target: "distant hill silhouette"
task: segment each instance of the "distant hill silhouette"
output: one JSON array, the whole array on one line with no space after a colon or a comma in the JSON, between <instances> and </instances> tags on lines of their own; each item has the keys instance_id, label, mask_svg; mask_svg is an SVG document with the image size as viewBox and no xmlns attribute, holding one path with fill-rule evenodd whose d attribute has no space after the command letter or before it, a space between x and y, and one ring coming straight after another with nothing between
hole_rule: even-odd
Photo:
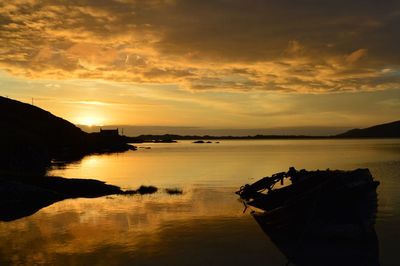
<instances>
[{"instance_id":1,"label":"distant hill silhouette","mask_svg":"<svg viewBox=\"0 0 400 266\"><path fill-rule=\"evenodd\" d=\"M97 152L127 150L129 147L121 136L111 138L102 136L97 133L86 133L73 124L42 109L32 105L6 98L0 96L0 122L2 126L0 133L0 142L1 146L0 155L0 170L17 170L23 172L30 170L44 169L50 163L51 159L58 158L70 158L82 156L89 153Z\"/></svg>"},{"instance_id":2,"label":"distant hill silhouette","mask_svg":"<svg viewBox=\"0 0 400 266\"><path fill-rule=\"evenodd\" d=\"M260 139L319 139L342 138L400 138L400 121L396 121L394 122L377 125L363 129L353 129L343 133L337 135L329 136L317 136L295 135L264 135L242 136L219 136L201 135L203 136L195 135L178 135L174 134L152 135L142 135L135 137L129 139L132 143L136 142L163 141L168 142L168 140L230 140L251 139L255 140Z\"/></svg>"},{"instance_id":3,"label":"distant hill silhouette","mask_svg":"<svg viewBox=\"0 0 400 266\"><path fill-rule=\"evenodd\" d=\"M400 137L400 120L398 121L393 122L377 125L362 129L353 129L341 134L336 135L335 137L344 138L396 138Z\"/></svg>"}]
</instances>

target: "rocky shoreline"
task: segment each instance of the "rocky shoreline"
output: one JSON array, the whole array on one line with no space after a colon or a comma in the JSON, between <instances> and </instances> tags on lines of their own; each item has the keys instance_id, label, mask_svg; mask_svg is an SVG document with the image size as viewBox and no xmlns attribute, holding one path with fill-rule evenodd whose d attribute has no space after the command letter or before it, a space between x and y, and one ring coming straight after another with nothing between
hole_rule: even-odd
<instances>
[{"instance_id":1,"label":"rocky shoreline","mask_svg":"<svg viewBox=\"0 0 400 266\"><path fill-rule=\"evenodd\" d=\"M89 179L72 179L50 176L35 176L13 175L0 175L0 221L12 221L32 214L43 208L61 200L73 198L91 198L109 195L122 194L132 194L132 191L123 191L120 187L107 184L101 181Z\"/></svg>"}]
</instances>

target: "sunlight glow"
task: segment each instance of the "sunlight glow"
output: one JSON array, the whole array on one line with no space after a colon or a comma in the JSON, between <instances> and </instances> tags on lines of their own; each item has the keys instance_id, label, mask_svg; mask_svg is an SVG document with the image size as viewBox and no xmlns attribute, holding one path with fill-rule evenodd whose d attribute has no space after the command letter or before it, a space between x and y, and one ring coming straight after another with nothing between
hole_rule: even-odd
<instances>
[{"instance_id":1,"label":"sunlight glow","mask_svg":"<svg viewBox=\"0 0 400 266\"><path fill-rule=\"evenodd\" d=\"M88 126L90 127L95 125L100 126L102 126L103 119L99 118L101 117L89 116L85 116L78 119L77 120L77 124L82 125Z\"/></svg>"}]
</instances>

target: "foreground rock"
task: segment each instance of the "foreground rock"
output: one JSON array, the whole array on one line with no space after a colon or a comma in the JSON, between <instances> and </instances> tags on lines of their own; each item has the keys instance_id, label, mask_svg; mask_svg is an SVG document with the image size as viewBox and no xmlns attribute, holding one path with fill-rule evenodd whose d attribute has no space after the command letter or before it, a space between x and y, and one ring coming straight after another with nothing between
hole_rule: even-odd
<instances>
[{"instance_id":1,"label":"foreground rock","mask_svg":"<svg viewBox=\"0 0 400 266\"><path fill-rule=\"evenodd\" d=\"M105 182L96 180L80 179L68 179L59 177L37 176L9 176L5 175L0 177L0 221L10 221L30 215L36 212L42 208L64 199L84 197L85 198L91 198L114 194L128 194L117 186L105 184Z\"/></svg>"}]
</instances>

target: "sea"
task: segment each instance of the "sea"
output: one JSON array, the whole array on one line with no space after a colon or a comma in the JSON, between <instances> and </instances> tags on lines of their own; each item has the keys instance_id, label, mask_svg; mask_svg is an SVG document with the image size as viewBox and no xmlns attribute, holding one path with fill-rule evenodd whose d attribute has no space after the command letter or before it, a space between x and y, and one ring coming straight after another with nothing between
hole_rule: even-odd
<instances>
[{"instance_id":1,"label":"sea","mask_svg":"<svg viewBox=\"0 0 400 266\"><path fill-rule=\"evenodd\" d=\"M343 256L343 265L399 265L400 215L400 139L369 139L311 140L221 140L197 145L191 141L180 141L176 143L149 143L137 144L138 150L121 153L87 156L78 161L49 169L48 175L75 178L97 179L127 189L135 189L142 185L156 186L159 191L150 195L114 195L97 198L82 198L65 200L46 207L32 215L10 222L0 222L0 265L297 265L295 261L262 230L251 214L252 209L246 208L235 193L241 186L277 172L287 171L289 167L311 170L368 168L376 180L380 181L378 188L378 209L375 227L377 239L374 243L376 247L372 253L362 250L362 243L354 245L358 250ZM361 248L360 264L351 263L345 257L359 252ZM182 194L168 194L165 189L178 189Z\"/></svg>"}]
</instances>

